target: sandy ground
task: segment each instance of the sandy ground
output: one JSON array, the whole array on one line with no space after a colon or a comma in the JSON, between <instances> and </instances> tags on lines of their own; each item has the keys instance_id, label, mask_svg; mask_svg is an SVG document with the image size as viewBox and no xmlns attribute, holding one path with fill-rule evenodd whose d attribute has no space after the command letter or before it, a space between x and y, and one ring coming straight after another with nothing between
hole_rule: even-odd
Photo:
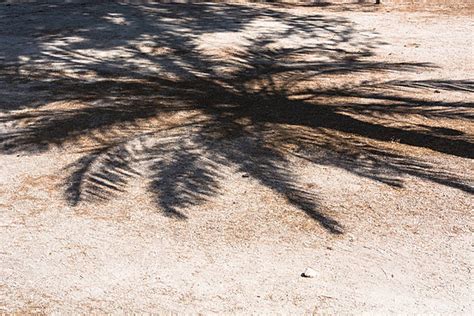
<instances>
[{"instance_id":1,"label":"sandy ground","mask_svg":"<svg viewBox=\"0 0 474 316\"><path fill-rule=\"evenodd\" d=\"M124 312L273 314L472 314L473 222L473 53L473 19L462 12L414 12L365 8L201 5L196 6L76 4L61 5L0 5L0 311L27 313L120 313ZM319 272L316 278L300 277L306 266Z\"/></svg>"}]
</instances>

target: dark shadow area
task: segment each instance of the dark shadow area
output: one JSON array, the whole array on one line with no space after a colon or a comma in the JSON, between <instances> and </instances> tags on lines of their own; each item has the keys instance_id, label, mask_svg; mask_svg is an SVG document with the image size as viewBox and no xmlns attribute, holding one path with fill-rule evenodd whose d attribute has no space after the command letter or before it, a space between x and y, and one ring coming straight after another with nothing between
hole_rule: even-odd
<instances>
[{"instance_id":1,"label":"dark shadow area","mask_svg":"<svg viewBox=\"0 0 474 316\"><path fill-rule=\"evenodd\" d=\"M298 16L276 7L257 7L223 4L169 5L157 4L48 4L1 7L0 12L0 36L11 39L11 45L0 53L0 125L0 151L5 154L30 154L43 152L55 147L82 153L83 157L68 167L64 195L72 205L109 199L125 190L130 178L142 176L160 209L170 216L186 218L185 210L218 194L222 168L231 167L275 191L333 233L343 233L343 228L318 201L317 194L304 188L293 174L290 160L296 157L314 163L339 167L358 175L396 187L403 187L402 176L414 176L472 193L471 179L453 173L418 156L406 154L408 148L470 159L474 158L472 136L454 128L399 121L400 117L418 116L431 120L449 119L467 122L472 119L472 103L432 101L400 91L406 88L472 92L472 81L402 81L354 82L353 76L379 73L420 71L434 66L427 63L393 63L372 61L373 49L382 42L358 40L351 21L333 16L313 15ZM214 39L223 46L210 53L205 44ZM242 47L229 49L225 43L230 38L237 38ZM25 22L11 25L17 19ZM288 44L285 40L299 38Z\"/></svg>"}]
</instances>

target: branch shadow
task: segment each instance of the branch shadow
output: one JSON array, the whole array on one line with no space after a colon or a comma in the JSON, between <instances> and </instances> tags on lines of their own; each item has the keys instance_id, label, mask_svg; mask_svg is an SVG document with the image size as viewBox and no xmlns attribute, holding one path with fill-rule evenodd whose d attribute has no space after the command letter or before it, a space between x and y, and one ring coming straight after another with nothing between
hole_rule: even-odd
<instances>
[{"instance_id":1,"label":"branch shadow","mask_svg":"<svg viewBox=\"0 0 474 316\"><path fill-rule=\"evenodd\" d=\"M290 157L344 169L357 175L395 187L403 187L402 176L413 176L472 193L471 179L387 145L396 142L400 147L417 149L467 159L474 158L472 136L454 128L408 123L404 125L387 124L387 118L416 115L431 119L448 119L462 121L472 120L472 103L464 102L450 103L407 96L398 89L405 88L472 92L472 80L352 82L354 76L364 77L376 73L421 71L435 66L427 63L393 63L373 61L373 50L381 41L361 41L349 20L340 17L316 15L299 16L272 6L257 8L239 5L221 4L167 5L162 4L110 5L72 3L54 7L62 14L50 10L56 4L2 8L0 13L7 18L0 25L10 30L18 25L7 26L14 19L28 19L16 31L15 42L1 55L0 80L5 95L0 102L0 151L4 154L45 152L55 147L84 153L81 158L66 168L65 197L70 204L101 202L124 192L131 178L140 177L145 179L159 209L167 215L180 219L187 219L186 209L219 195L219 182L224 176L220 170L224 167L232 167L281 195L332 233L343 234L344 228L319 201L317 194L302 187L291 170ZM229 52L225 46L212 53L205 49L207 38L219 37L223 41L238 36L242 48ZM302 44L285 43L291 37L299 38ZM329 81L337 83L329 85L318 84Z\"/></svg>"}]
</instances>

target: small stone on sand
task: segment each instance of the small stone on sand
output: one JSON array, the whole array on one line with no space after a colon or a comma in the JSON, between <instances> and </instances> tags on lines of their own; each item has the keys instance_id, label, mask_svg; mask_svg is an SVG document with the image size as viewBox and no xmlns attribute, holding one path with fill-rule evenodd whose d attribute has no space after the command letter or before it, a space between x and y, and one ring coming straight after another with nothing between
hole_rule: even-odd
<instances>
[{"instance_id":1,"label":"small stone on sand","mask_svg":"<svg viewBox=\"0 0 474 316\"><path fill-rule=\"evenodd\" d=\"M309 278L313 278L317 276L317 272L313 269L308 267L309 268L306 268L304 272L300 275L303 277Z\"/></svg>"}]
</instances>

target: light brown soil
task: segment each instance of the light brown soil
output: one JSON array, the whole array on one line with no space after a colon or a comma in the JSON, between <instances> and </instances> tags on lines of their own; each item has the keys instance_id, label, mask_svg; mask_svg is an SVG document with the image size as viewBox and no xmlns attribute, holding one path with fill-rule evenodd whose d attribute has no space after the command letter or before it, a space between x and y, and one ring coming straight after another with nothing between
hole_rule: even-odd
<instances>
[{"instance_id":1,"label":"light brown soil","mask_svg":"<svg viewBox=\"0 0 474 316\"><path fill-rule=\"evenodd\" d=\"M116 5L99 3L83 5L75 3L56 6L25 4L0 7L0 312L37 313L137 313L340 314L472 314L473 222L473 59L472 18L461 12L433 12L329 8L325 7L203 4L199 5ZM315 279L300 277L307 266L320 273Z\"/></svg>"}]
</instances>

